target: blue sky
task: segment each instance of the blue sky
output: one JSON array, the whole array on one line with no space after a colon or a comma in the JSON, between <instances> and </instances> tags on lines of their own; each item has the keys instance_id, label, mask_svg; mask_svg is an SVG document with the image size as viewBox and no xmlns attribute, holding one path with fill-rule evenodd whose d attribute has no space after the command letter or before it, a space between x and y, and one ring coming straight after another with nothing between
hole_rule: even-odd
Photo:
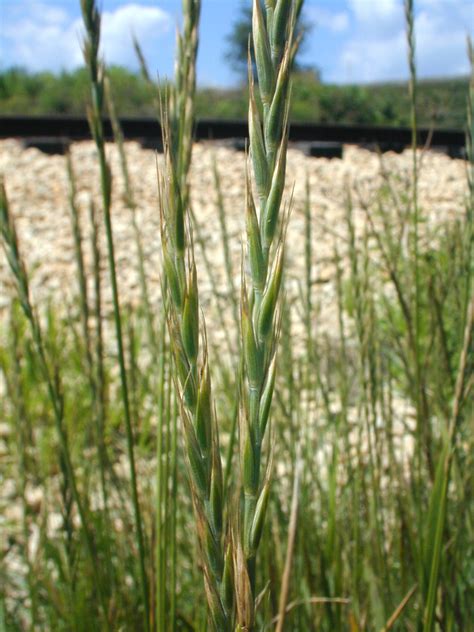
<instances>
[{"instance_id":1,"label":"blue sky","mask_svg":"<svg viewBox=\"0 0 474 632\"><path fill-rule=\"evenodd\" d=\"M403 10L403 0L305 0L306 17L314 26L301 61L319 67L324 81L342 83L405 79L407 73ZM81 24L78 0L0 0L0 68L4 69L13 65L23 66L32 71L72 69L82 64L80 45ZM103 53L107 63L117 63L136 70L137 64L131 42L131 31L135 32L144 50L150 69L161 77L172 76L176 25L181 21L181 0L102 0L103 20ZM466 34L474 35L474 0L415 0L418 72L421 77L467 74ZM238 13L242 0L202 0L202 8L198 65L198 82L202 85L225 86L235 85L238 79L225 62L226 38Z\"/></svg>"}]
</instances>

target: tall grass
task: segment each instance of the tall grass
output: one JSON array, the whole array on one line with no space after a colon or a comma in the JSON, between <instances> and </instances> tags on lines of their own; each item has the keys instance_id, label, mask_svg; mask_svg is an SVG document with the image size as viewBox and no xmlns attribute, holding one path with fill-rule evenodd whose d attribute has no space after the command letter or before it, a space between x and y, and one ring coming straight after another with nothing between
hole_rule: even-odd
<instances>
[{"instance_id":1,"label":"tall grass","mask_svg":"<svg viewBox=\"0 0 474 632\"><path fill-rule=\"evenodd\" d=\"M85 31L83 46L85 64L89 69L92 96L88 116L92 135L96 144L100 171L104 223L106 233L108 260L113 301L114 316L123 408L126 432L135 528L138 549L144 613L144 629L149 630L149 600L147 575L145 567L145 546L141 513L138 494L134 448L134 441L128 382L125 360L121 312L117 280L114 247L113 228L111 218L111 201L112 187L110 167L107 162L102 120L104 101L104 69L99 57L100 34L101 24L99 12L94 0L82 0L81 5Z\"/></svg>"},{"instance_id":2,"label":"tall grass","mask_svg":"<svg viewBox=\"0 0 474 632\"><path fill-rule=\"evenodd\" d=\"M302 240L285 244L293 182L285 183L294 22L303 3L286 0L254 1L249 68L249 151L241 220L243 237L240 288L235 279L225 170L213 166L215 221L227 287L223 293L205 242L210 230L194 207L190 176L200 1L183 2L183 30L179 32L175 83L161 88L159 114L164 133L164 156L157 159L162 253L162 301L153 302L138 213L140 203L129 175L127 153L99 54L100 18L95 1L83 0L84 49L91 82L90 124L97 151L101 192L100 203L80 203L73 152L64 165L68 175L71 243L76 269L76 298L69 304L38 302L32 292L34 272L26 267L6 184L0 188L0 231L11 280L11 309L0 327L1 418L7 455L1 462L2 473L13 485L12 504L0 569L0 630L243 630L465 632L474 619L473 383L473 82L468 101L466 206L452 219L430 225L417 192L424 165L416 134L416 77L413 2L406 2L413 131L411 175L405 180L380 161L381 184L376 196L367 200L354 183L345 193L345 207L331 261L320 261L318 211L307 176L302 214ZM113 198L122 193L133 230L141 303L135 308L126 305L115 266ZM124 191L112 179L101 122L106 105L112 119ZM328 333L320 325L324 308L318 272L330 263L334 318ZM285 254L300 249L305 268L296 293L285 287ZM210 325L198 290L206 271L222 317ZM215 342L215 327L231 329L222 351ZM105 283L113 290L111 318L104 307Z\"/></svg>"}]
</instances>

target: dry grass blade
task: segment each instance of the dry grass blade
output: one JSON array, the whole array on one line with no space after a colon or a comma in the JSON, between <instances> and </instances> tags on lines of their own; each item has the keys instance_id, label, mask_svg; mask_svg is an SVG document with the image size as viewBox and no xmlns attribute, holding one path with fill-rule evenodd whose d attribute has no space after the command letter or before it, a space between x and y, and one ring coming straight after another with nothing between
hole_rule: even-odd
<instances>
[{"instance_id":1,"label":"dry grass blade","mask_svg":"<svg viewBox=\"0 0 474 632\"><path fill-rule=\"evenodd\" d=\"M345 606L350 605L351 601L349 598L337 597L332 598L328 597L310 597L307 599L295 600L287 604L285 608L285 615L290 613L293 610L301 606L314 605L320 605L322 606L332 604ZM272 619L272 623L278 625L280 615L278 615Z\"/></svg>"},{"instance_id":2,"label":"dry grass blade","mask_svg":"<svg viewBox=\"0 0 474 632\"><path fill-rule=\"evenodd\" d=\"M416 583L408 592L390 617L385 626L381 632L389 632L393 627L402 614L404 610L417 590L418 586Z\"/></svg>"}]
</instances>

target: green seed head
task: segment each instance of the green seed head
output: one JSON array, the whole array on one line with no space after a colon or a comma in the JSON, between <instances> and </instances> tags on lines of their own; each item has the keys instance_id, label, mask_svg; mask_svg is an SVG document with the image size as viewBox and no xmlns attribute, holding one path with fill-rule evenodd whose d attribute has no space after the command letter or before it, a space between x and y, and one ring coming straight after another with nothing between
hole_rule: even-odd
<instances>
[{"instance_id":1,"label":"green seed head","mask_svg":"<svg viewBox=\"0 0 474 632\"><path fill-rule=\"evenodd\" d=\"M196 434L201 451L207 455L210 453L211 445L212 418L211 399L211 388L210 377L207 362L202 370L202 374L199 389L195 417L195 422Z\"/></svg>"},{"instance_id":2,"label":"green seed head","mask_svg":"<svg viewBox=\"0 0 474 632\"><path fill-rule=\"evenodd\" d=\"M214 532L217 538L220 538L222 531L223 507L223 485L221 467L216 462L214 458L211 476L210 499L210 513ZM216 453L217 458L221 458L217 455Z\"/></svg>"},{"instance_id":3,"label":"green seed head","mask_svg":"<svg viewBox=\"0 0 474 632\"><path fill-rule=\"evenodd\" d=\"M250 532L250 545L252 550L257 551L263 530L268 502L270 487L269 481L267 481L264 486L257 502L254 519Z\"/></svg>"},{"instance_id":4,"label":"green seed head","mask_svg":"<svg viewBox=\"0 0 474 632\"><path fill-rule=\"evenodd\" d=\"M254 333L253 326L249 311L247 299L243 299L242 312L242 327L243 347L248 379L250 385L257 388L261 379L261 353L257 345ZM245 296L245 288L243 291L243 296Z\"/></svg>"},{"instance_id":5,"label":"green seed head","mask_svg":"<svg viewBox=\"0 0 474 632\"><path fill-rule=\"evenodd\" d=\"M265 134L265 138L267 149L276 148L278 147L283 127L288 99L288 95L289 79L290 75L289 70L290 54L288 49L286 49L279 71L274 94L272 100L269 113L266 121Z\"/></svg>"},{"instance_id":6,"label":"green seed head","mask_svg":"<svg viewBox=\"0 0 474 632\"><path fill-rule=\"evenodd\" d=\"M220 543L213 532L209 525L206 525L205 532L205 544L207 560L213 576L220 579L222 576L223 566L222 551L221 553Z\"/></svg>"},{"instance_id":7,"label":"green seed head","mask_svg":"<svg viewBox=\"0 0 474 632\"><path fill-rule=\"evenodd\" d=\"M278 251L277 257L272 271L270 280L266 290L263 296L258 322L258 336L261 341L265 340L269 335L271 331L280 289L283 269L283 249L281 246Z\"/></svg>"},{"instance_id":8,"label":"green seed head","mask_svg":"<svg viewBox=\"0 0 474 632\"><path fill-rule=\"evenodd\" d=\"M247 208L246 219L249 254L249 259L252 281L254 289L260 292L263 291L263 287L265 282L266 271L261 242L260 233L255 207L250 187L249 181L247 184Z\"/></svg>"},{"instance_id":9,"label":"green seed head","mask_svg":"<svg viewBox=\"0 0 474 632\"><path fill-rule=\"evenodd\" d=\"M271 35L271 43L273 60L277 63L280 61L280 57L285 44L286 39L292 0L278 0L275 7Z\"/></svg>"},{"instance_id":10,"label":"green seed head","mask_svg":"<svg viewBox=\"0 0 474 632\"><path fill-rule=\"evenodd\" d=\"M184 349L192 365L196 362L199 348L199 310L196 269L194 263L188 277L188 283L187 294L185 295L184 302L182 322L182 336Z\"/></svg>"},{"instance_id":11,"label":"green seed head","mask_svg":"<svg viewBox=\"0 0 474 632\"><path fill-rule=\"evenodd\" d=\"M223 609L220 596L217 591L215 579L210 577L209 569L204 566L204 576L206 596L210 614L214 630L221 631L228 629L227 622L228 620L226 614ZM204 535L202 539L206 539Z\"/></svg>"},{"instance_id":12,"label":"green seed head","mask_svg":"<svg viewBox=\"0 0 474 632\"><path fill-rule=\"evenodd\" d=\"M270 363L265 384L263 390L261 400L259 415L259 422L260 436L264 437L267 424L269 417L275 382L276 366L276 356L274 355Z\"/></svg>"},{"instance_id":13,"label":"green seed head","mask_svg":"<svg viewBox=\"0 0 474 632\"><path fill-rule=\"evenodd\" d=\"M274 76L270 47L266 28L260 4L260 0L254 0L252 29L255 55L260 92L263 103L269 104L273 90Z\"/></svg>"},{"instance_id":14,"label":"green seed head","mask_svg":"<svg viewBox=\"0 0 474 632\"><path fill-rule=\"evenodd\" d=\"M193 484L197 492L202 499L207 499L208 495L208 470L206 461L202 457L198 442L193 427L186 414L182 412L182 417L185 422L185 434L187 451L192 477Z\"/></svg>"},{"instance_id":15,"label":"green seed head","mask_svg":"<svg viewBox=\"0 0 474 632\"><path fill-rule=\"evenodd\" d=\"M89 69L89 73L93 84L98 84L99 66L98 55L99 49L101 25L101 17L96 5L95 0L81 0L81 6L86 35L82 44L82 49L84 58L86 65ZM92 86L92 99L95 100L94 93L96 86Z\"/></svg>"},{"instance_id":16,"label":"green seed head","mask_svg":"<svg viewBox=\"0 0 474 632\"><path fill-rule=\"evenodd\" d=\"M263 231L264 241L268 246L272 243L277 229L281 202L285 183L286 160L287 142L287 135L281 144L276 165L273 174L270 191L265 209Z\"/></svg>"},{"instance_id":17,"label":"green seed head","mask_svg":"<svg viewBox=\"0 0 474 632\"><path fill-rule=\"evenodd\" d=\"M256 454L255 453L255 448L252 441L252 437L251 433L248 433L244 441L243 461L242 465L243 483L244 490L246 494L253 496L257 493L258 485L259 473Z\"/></svg>"},{"instance_id":18,"label":"green seed head","mask_svg":"<svg viewBox=\"0 0 474 632\"><path fill-rule=\"evenodd\" d=\"M167 238L162 238L163 258L163 264L165 273L173 303L178 311L180 311L182 307L182 294L177 270L169 252Z\"/></svg>"},{"instance_id":19,"label":"green seed head","mask_svg":"<svg viewBox=\"0 0 474 632\"><path fill-rule=\"evenodd\" d=\"M171 212L170 223L173 228L174 245L178 253L182 254L184 252L186 244L185 231L185 212L181 192L177 180L176 174L171 171L171 166L168 173L168 180L169 208Z\"/></svg>"},{"instance_id":20,"label":"green seed head","mask_svg":"<svg viewBox=\"0 0 474 632\"><path fill-rule=\"evenodd\" d=\"M222 599L228 611L233 611L234 595L234 581L233 577L234 573L234 569L232 547L231 543L229 543L226 549L224 564L224 567L221 592L222 590Z\"/></svg>"},{"instance_id":21,"label":"green seed head","mask_svg":"<svg viewBox=\"0 0 474 632\"><path fill-rule=\"evenodd\" d=\"M261 200L266 198L268 189L268 169L264 142L259 112L255 100L253 82L250 83L249 106L249 129L250 147L256 186L259 197Z\"/></svg>"},{"instance_id":22,"label":"green seed head","mask_svg":"<svg viewBox=\"0 0 474 632\"><path fill-rule=\"evenodd\" d=\"M172 335L171 337L175 362L181 386L183 390L183 394L186 405L189 410L194 410L197 400L196 386L192 371L180 340L179 333L175 333L178 329L177 326L172 325L170 328L170 332L174 332L174 341Z\"/></svg>"}]
</instances>

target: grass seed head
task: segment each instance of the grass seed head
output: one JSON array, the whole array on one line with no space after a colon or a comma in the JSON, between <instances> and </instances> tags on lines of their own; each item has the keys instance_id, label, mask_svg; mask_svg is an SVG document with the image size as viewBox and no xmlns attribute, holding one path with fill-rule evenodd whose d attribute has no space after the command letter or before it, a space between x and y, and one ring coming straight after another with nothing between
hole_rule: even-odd
<instances>
[{"instance_id":1,"label":"grass seed head","mask_svg":"<svg viewBox=\"0 0 474 632\"><path fill-rule=\"evenodd\" d=\"M271 40L272 54L274 62L278 63L280 60L281 53L284 48L288 30L288 26L292 3L292 0L278 0L275 7L274 12L271 34Z\"/></svg>"},{"instance_id":2,"label":"grass seed head","mask_svg":"<svg viewBox=\"0 0 474 632\"><path fill-rule=\"evenodd\" d=\"M247 415L245 411L241 409L240 416L240 440L241 446L240 450L241 456L241 460L242 482L245 494L250 497L255 496L258 490L258 482L259 476L258 465L258 461L255 450L255 436L251 426Z\"/></svg>"},{"instance_id":3,"label":"grass seed head","mask_svg":"<svg viewBox=\"0 0 474 632\"><path fill-rule=\"evenodd\" d=\"M246 218L249 262L250 266L252 281L254 289L258 292L262 292L264 286L266 274L266 269L261 242L260 231L253 198L250 187L250 183L248 180L247 185L247 207Z\"/></svg>"},{"instance_id":4,"label":"grass seed head","mask_svg":"<svg viewBox=\"0 0 474 632\"><path fill-rule=\"evenodd\" d=\"M183 314L182 319L182 326L181 330L184 349L191 364L195 363L197 359L199 347L199 306L196 269L193 261L192 267L188 276L188 283L187 292L184 298Z\"/></svg>"},{"instance_id":5,"label":"grass seed head","mask_svg":"<svg viewBox=\"0 0 474 632\"><path fill-rule=\"evenodd\" d=\"M288 91L290 75L290 56L288 48L285 51L278 74L275 91L272 99L269 113L266 121L265 132L265 138L268 149L277 149L282 130L286 111L288 107Z\"/></svg>"},{"instance_id":6,"label":"grass seed head","mask_svg":"<svg viewBox=\"0 0 474 632\"><path fill-rule=\"evenodd\" d=\"M234 580L236 598L237 618L236 632L244 632L252 629L253 621L253 614L254 608L252 590L244 553L241 543L237 540L234 552Z\"/></svg>"},{"instance_id":7,"label":"grass seed head","mask_svg":"<svg viewBox=\"0 0 474 632\"><path fill-rule=\"evenodd\" d=\"M223 522L223 485L221 468L218 465L216 468L216 459L214 459L211 475L210 502L210 512L213 532L215 533L216 537L220 538L222 532Z\"/></svg>"},{"instance_id":8,"label":"grass seed head","mask_svg":"<svg viewBox=\"0 0 474 632\"><path fill-rule=\"evenodd\" d=\"M223 561L220 543L213 530L210 524L205 524L202 528L202 536L205 543L205 551L208 564L213 576L220 581L223 570ZM206 520L203 516L201 520Z\"/></svg>"},{"instance_id":9,"label":"grass seed head","mask_svg":"<svg viewBox=\"0 0 474 632\"><path fill-rule=\"evenodd\" d=\"M245 298L241 311L243 347L245 362L249 384L251 388L258 388L261 378L261 353L257 345L252 322L248 306L248 302ZM245 294L245 287L242 292Z\"/></svg>"},{"instance_id":10,"label":"grass seed head","mask_svg":"<svg viewBox=\"0 0 474 632\"><path fill-rule=\"evenodd\" d=\"M273 174L270 191L265 208L264 222L263 229L264 243L268 245L271 244L277 231L280 208L285 182L286 162L287 140L287 135L281 144L278 154L277 162Z\"/></svg>"},{"instance_id":11,"label":"grass seed head","mask_svg":"<svg viewBox=\"0 0 474 632\"><path fill-rule=\"evenodd\" d=\"M276 355L274 354L270 363L264 387L262 393L259 411L259 428L260 436L264 437L269 417L275 382L276 368Z\"/></svg>"},{"instance_id":12,"label":"grass seed head","mask_svg":"<svg viewBox=\"0 0 474 632\"><path fill-rule=\"evenodd\" d=\"M265 199L268 192L268 182L269 178L266 154L260 117L255 99L253 80L251 80L249 88L249 130L250 148L253 166L255 182L258 194L261 200Z\"/></svg>"},{"instance_id":13,"label":"grass seed head","mask_svg":"<svg viewBox=\"0 0 474 632\"><path fill-rule=\"evenodd\" d=\"M186 451L192 475L192 483L200 499L207 499L209 492L208 483L209 479L209 475L208 459L203 458L195 432L194 428L189 418L188 414L184 409L183 403L181 403L181 414L185 430Z\"/></svg>"},{"instance_id":14,"label":"grass seed head","mask_svg":"<svg viewBox=\"0 0 474 632\"><path fill-rule=\"evenodd\" d=\"M232 542L229 542L226 549L222 582L222 600L228 612L233 612L235 600L234 597L234 568L233 559Z\"/></svg>"},{"instance_id":15,"label":"grass seed head","mask_svg":"<svg viewBox=\"0 0 474 632\"><path fill-rule=\"evenodd\" d=\"M206 596L213 627L217 632L224 632L228 629L227 624L228 619L224 610L214 579L210 577L209 570L204 566L204 579Z\"/></svg>"},{"instance_id":16,"label":"grass seed head","mask_svg":"<svg viewBox=\"0 0 474 632\"><path fill-rule=\"evenodd\" d=\"M261 98L264 104L269 104L273 90L274 78L274 73L268 36L262 11L260 4L260 0L254 0L253 11L253 38L257 72Z\"/></svg>"},{"instance_id":17,"label":"grass seed head","mask_svg":"<svg viewBox=\"0 0 474 632\"><path fill-rule=\"evenodd\" d=\"M168 241L166 237L163 237L162 241L163 263L163 267L170 291L171 297L175 308L179 311L182 309L183 303L182 293L177 270L169 251Z\"/></svg>"},{"instance_id":18,"label":"grass seed head","mask_svg":"<svg viewBox=\"0 0 474 632\"><path fill-rule=\"evenodd\" d=\"M261 492L256 506L254 518L250 531L250 546L252 550L257 551L263 530L270 491L270 482L267 480Z\"/></svg>"},{"instance_id":19,"label":"grass seed head","mask_svg":"<svg viewBox=\"0 0 474 632\"><path fill-rule=\"evenodd\" d=\"M279 295L282 277L284 257L283 254L283 247L279 247L277 256L266 291L264 293L260 310L258 324L258 337L259 341L266 340L273 330L272 326L274 321L274 315Z\"/></svg>"},{"instance_id":20,"label":"grass seed head","mask_svg":"<svg viewBox=\"0 0 474 632\"><path fill-rule=\"evenodd\" d=\"M201 371L201 378L199 388L195 417L196 434L201 449L204 454L210 454L211 447L212 427L211 389L210 377L207 362Z\"/></svg>"}]
</instances>

